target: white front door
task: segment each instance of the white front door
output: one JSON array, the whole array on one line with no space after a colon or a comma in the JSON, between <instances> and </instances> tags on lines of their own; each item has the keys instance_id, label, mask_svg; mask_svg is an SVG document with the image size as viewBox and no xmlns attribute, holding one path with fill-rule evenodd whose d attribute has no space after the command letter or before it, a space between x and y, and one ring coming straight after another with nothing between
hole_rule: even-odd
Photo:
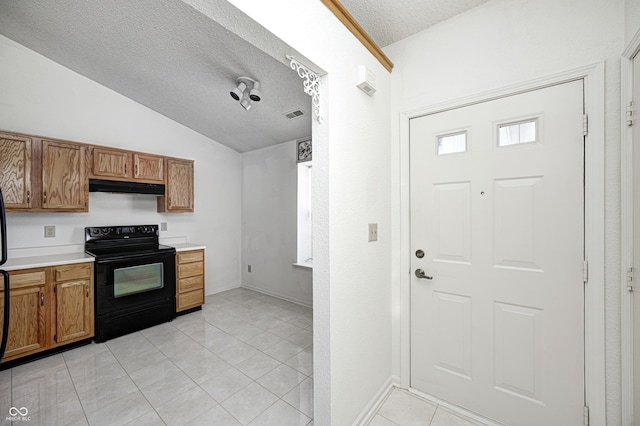
<instances>
[{"instance_id":1,"label":"white front door","mask_svg":"<svg viewBox=\"0 0 640 426\"><path fill-rule=\"evenodd\" d=\"M584 401L584 186L583 81L580 80L417 118L410 120L411 216L411 387L508 425L582 425Z\"/></svg>"}]
</instances>

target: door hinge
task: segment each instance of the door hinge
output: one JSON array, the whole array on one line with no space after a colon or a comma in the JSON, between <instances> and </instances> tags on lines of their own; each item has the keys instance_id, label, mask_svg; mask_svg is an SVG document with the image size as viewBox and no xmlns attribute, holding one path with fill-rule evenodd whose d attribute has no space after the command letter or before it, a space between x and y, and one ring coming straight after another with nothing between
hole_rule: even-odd
<instances>
[{"instance_id":1,"label":"door hinge","mask_svg":"<svg viewBox=\"0 0 640 426\"><path fill-rule=\"evenodd\" d=\"M585 260L583 263L583 279L584 283L587 283L588 281L588 261Z\"/></svg>"},{"instance_id":2,"label":"door hinge","mask_svg":"<svg viewBox=\"0 0 640 426\"><path fill-rule=\"evenodd\" d=\"M626 272L627 278L627 290L630 292L634 291L633 278L634 267L628 267Z\"/></svg>"},{"instance_id":3,"label":"door hinge","mask_svg":"<svg viewBox=\"0 0 640 426\"><path fill-rule=\"evenodd\" d=\"M633 126L634 122L634 118L633 114L634 110L633 108L634 104L631 100L626 107L626 122L627 126Z\"/></svg>"},{"instance_id":4,"label":"door hinge","mask_svg":"<svg viewBox=\"0 0 640 426\"><path fill-rule=\"evenodd\" d=\"M583 136L587 136L588 134L588 116L589 115L585 114L583 116Z\"/></svg>"},{"instance_id":5,"label":"door hinge","mask_svg":"<svg viewBox=\"0 0 640 426\"><path fill-rule=\"evenodd\" d=\"M583 412L583 425L585 426L589 426L589 407L585 406Z\"/></svg>"}]
</instances>

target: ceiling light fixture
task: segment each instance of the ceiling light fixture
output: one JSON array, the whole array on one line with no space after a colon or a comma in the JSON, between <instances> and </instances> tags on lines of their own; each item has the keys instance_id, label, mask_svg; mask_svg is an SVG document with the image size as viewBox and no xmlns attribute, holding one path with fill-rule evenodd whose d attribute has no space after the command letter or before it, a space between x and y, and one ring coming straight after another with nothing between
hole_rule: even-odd
<instances>
[{"instance_id":1,"label":"ceiling light fixture","mask_svg":"<svg viewBox=\"0 0 640 426\"><path fill-rule=\"evenodd\" d=\"M240 101L240 105L246 110L250 109L252 105L252 102L256 102L261 101L260 82L248 77L237 77L236 82L237 86L230 93L231 97L236 101ZM247 90L250 86L250 88L247 94Z\"/></svg>"}]
</instances>

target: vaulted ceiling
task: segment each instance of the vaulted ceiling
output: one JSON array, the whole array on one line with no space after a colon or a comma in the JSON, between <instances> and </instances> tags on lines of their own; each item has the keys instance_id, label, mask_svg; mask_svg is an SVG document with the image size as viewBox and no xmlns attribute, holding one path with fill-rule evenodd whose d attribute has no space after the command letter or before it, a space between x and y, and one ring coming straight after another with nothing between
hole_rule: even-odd
<instances>
[{"instance_id":1,"label":"vaulted ceiling","mask_svg":"<svg viewBox=\"0 0 640 426\"><path fill-rule=\"evenodd\" d=\"M275 59L206 14L181 0L108 0L40 0L18 1L0 0L0 33L58 63L154 110L198 132L239 152L245 152L311 135L311 100L302 90L302 83L298 75L281 60ZM487 0L395 0L391 3L380 0L343 0L345 5L379 45L385 46L480 4ZM261 81L262 100L246 111L229 94L239 76L246 76ZM212 2L225 14L244 16L240 11L223 1ZM305 114L290 120L284 115L298 109Z\"/></svg>"}]
</instances>

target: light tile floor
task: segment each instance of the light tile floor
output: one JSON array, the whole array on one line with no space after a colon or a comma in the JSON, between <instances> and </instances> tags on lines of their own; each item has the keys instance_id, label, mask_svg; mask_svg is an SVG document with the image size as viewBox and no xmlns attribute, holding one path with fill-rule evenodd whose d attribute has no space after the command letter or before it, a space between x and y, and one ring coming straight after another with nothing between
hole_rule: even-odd
<instances>
[{"instance_id":1,"label":"light tile floor","mask_svg":"<svg viewBox=\"0 0 640 426\"><path fill-rule=\"evenodd\" d=\"M395 388L378 409L368 426L481 426L477 423L470 419L455 413L441 406L435 404L405 390Z\"/></svg>"},{"instance_id":2,"label":"light tile floor","mask_svg":"<svg viewBox=\"0 0 640 426\"><path fill-rule=\"evenodd\" d=\"M92 344L0 372L0 425L12 424L8 418L11 407L27 408L29 421L13 421L12 425L214 425L218 426L255 425L301 426L313 424L312 309L245 289L235 289L207 297L202 310L179 317L170 322L100 344Z\"/></svg>"}]
</instances>

